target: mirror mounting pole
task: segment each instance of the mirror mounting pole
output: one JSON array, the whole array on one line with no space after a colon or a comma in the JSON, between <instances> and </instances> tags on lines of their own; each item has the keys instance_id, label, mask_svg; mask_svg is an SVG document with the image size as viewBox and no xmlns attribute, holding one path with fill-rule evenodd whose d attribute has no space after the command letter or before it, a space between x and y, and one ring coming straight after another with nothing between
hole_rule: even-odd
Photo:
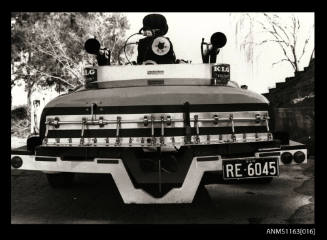
<instances>
[{"instance_id":1,"label":"mirror mounting pole","mask_svg":"<svg viewBox=\"0 0 327 240\"><path fill-rule=\"evenodd\" d=\"M96 56L98 63L99 66L110 65L110 62L111 52L109 49L105 48L100 48L100 44L98 40L94 38L87 40L84 45L85 50L90 54L96 55Z\"/></svg>"},{"instance_id":2,"label":"mirror mounting pole","mask_svg":"<svg viewBox=\"0 0 327 240\"><path fill-rule=\"evenodd\" d=\"M204 38L202 38L201 47L201 51L203 63L215 63L217 58L217 56L219 53L221 48L224 47L227 41L226 35L220 32L214 32L216 33L212 34L210 41L210 44L204 42ZM206 49L204 51L203 46L204 45L206 45Z\"/></svg>"}]
</instances>

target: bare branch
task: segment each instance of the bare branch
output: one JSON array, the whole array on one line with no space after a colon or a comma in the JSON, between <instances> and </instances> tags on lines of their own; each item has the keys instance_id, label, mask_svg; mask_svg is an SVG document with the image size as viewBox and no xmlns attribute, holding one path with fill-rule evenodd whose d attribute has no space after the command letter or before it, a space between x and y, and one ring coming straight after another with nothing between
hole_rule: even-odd
<instances>
[{"instance_id":1,"label":"bare branch","mask_svg":"<svg viewBox=\"0 0 327 240\"><path fill-rule=\"evenodd\" d=\"M289 41L289 37L287 33L285 32L284 28L280 26L280 24L273 20L268 14L264 13L264 16L269 19L270 24L273 26L275 26L284 34L288 41ZM275 14L274 16L275 18L279 18L279 16ZM275 30L275 31L277 35L277 30Z\"/></svg>"},{"instance_id":2,"label":"bare branch","mask_svg":"<svg viewBox=\"0 0 327 240\"><path fill-rule=\"evenodd\" d=\"M71 62L72 60L67 57L65 58L67 58L64 64L61 57L57 54L55 49L53 45L49 39L48 40L49 46L50 46L52 50L51 52L46 50L45 50L38 45L35 45L36 47L39 51L52 57L56 60L62 64L62 66L70 72L77 78L79 78L81 77L80 74L76 73L74 69L70 67L70 65L68 61L67 60L68 58Z\"/></svg>"},{"instance_id":3,"label":"bare branch","mask_svg":"<svg viewBox=\"0 0 327 240\"><path fill-rule=\"evenodd\" d=\"M281 43L282 45L282 43L286 45L288 44L283 41L277 40L268 39L270 40L264 40L258 43L255 44L259 46L269 42Z\"/></svg>"},{"instance_id":4,"label":"bare branch","mask_svg":"<svg viewBox=\"0 0 327 240\"><path fill-rule=\"evenodd\" d=\"M296 19L294 15L292 15L293 27L293 34L292 32L293 41L294 47L296 43L296 35L297 23Z\"/></svg>"},{"instance_id":5,"label":"bare branch","mask_svg":"<svg viewBox=\"0 0 327 240\"><path fill-rule=\"evenodd\" d=\"M291 47L290 46L280 35L277 31L276 28L273 23L271 23L272 25L273 31L268 30L269 33L275 38L277 43L278 43L282 50L284 54L284 55L288 60L291 64L295 71L296 69L297 71L297 64L292 61L287 53L287 48L284 47L281 42L283 42L287 47ZM264 29L267 29L265 26ZM261 23L262 25L264 24L262 23ZM294 59L294 54L293 57ZM270 20L270 17L269 18Z\"/></svg>"},{"instance_id":6,"label":"bare branch","mask_svg":"<svg viewBox=\"0 0 327 240\"><path fill-rule=\"evenodd\" d=\"M310 33L313 28L313 26L310 30L308 38L306 39L304 44L301 56L299 58L299 63L300 61L304 55L306 50L306 48L311 38L311 34Z\"/></svg>"},{"instance_id":7,"label":"bare branch","mask_svg":"<svg viewBox=\"0 0 327 240\"><path fill-rule=\"evenodd\" d=\"M290 62L289 59L283 58L285 59L282 59L276 62L272 63L272 67L273 66L280 63L285 61Z\"/></svg>"},{"instance_id":8,"label":"bare branch","mask_svg":"<svg viewBox=\"0 0 327 240\"><path fill-rule=\"evenodd\" d=\"M293 64L294 62L294 68L297 73L298 69L298 63L297 56L295 50L295 46L291 46L291 48L293 55L294 59Z\"/></svg>"},{"instance_id":9,"label":"bare branch","mask_svg":"<svg viewBox=\"0 0 327 240\"><path fill-rule=\"evenodd\" d=\"M27 67L40 73L41 75L57 79L58 80L62 83L68 85L68 86L73 88L76 87L65 80L59 77L55 76L49 74L39 70L33 67L26 65Z\"/></svg>"},{"instance_id":10,"label":"bare branch","mask_svg":"<svg viewBox=\"0 0 327 240\"><path fill-rule=\"evenodd\" d=\"M282 37L278 32L275 26L276 25L272 25L273 31L274 29L274 34L273 35L277 36L280 40L281 38L282 43L283 41L288 47L289 45L289 43L282 38Z\"/></svg>"},{"instance_id":11,"label":"bare branch","mask_svg":"<svg viewBox=\"0 0 327 240\"><path fill-rule=\"evenodd\" d=\"M288 62L293 66L294 71L298 71L300 63L304 55L306 55L309 44L312 36L308 35L303 45L301 40L301 44L301 49L297 49L300 47L300 43L298 37L299 31L301 27L300 19L293 14L289 17L290 23L282 22L281 17L276 14L271 14L263 13L264 18L260 19L254 18L253 19L246 14L243 14L243 16L237 24L236 27L236 32L237 34L244 24L244 19L248 17L252 20L258 25L261 32L267 34L267 36L263 35L264 39L261 38L255 39L250 39L251 36L253 38L253 33L252 29L248 30L251 31L245 37L246 40L240 45L241 49L245 49L246 51L250 48L254 46L261 46L267 43L276 43L279 48L281 49L284 56L280 57L280 60L272 64L275 65L282 62ZM300 54L296 51L300 50Z\"/></svg>"}]
</instances>

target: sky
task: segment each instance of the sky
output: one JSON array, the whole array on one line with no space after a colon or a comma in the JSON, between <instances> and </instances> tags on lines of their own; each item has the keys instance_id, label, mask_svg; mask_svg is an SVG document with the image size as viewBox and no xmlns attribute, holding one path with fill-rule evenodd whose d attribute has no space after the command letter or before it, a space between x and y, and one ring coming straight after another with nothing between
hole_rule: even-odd
<instances>
[{"instance_id":1,"label":"sky","mask_svg":"<svg viewBox=\"0 0 327 240\"><path fill-rule=\"evenodd\" d=\"M283 57L283 53L276 45L268 44L259 48L255 49L258 56L253 63L253 71L251 64L245 61L245 56L239 51L239 47L235 43L235 24L232 20L230 13L216 12L202 13L152 12L162 14L166 17L169 29L165 36L169 37L172 42L177 59L192 60L192 63L202 63L200 45L203 37L209 43L211 35L215 32L223 32L227 38L227 43L221 50L217 58L217 63L227 63L231 65L231 80L238 82L240 85L244 84L248 85L249 89L259 93L263 93L267 92L269 88L275 87L275 83L284 81L286 77L293 76L293 70L288 63L284 62L273 66L271 65ZM314 23L314 13L276 13L287 21L291 14L299 17L302 31L300 33L299 40L304 41L309 32L314 35L314 30L310 32L310 28ZM142 26L143 17L149 13L124 13L128 18L130 25L130 29L127 33L127 36L138 31ZM314 36L309 41L308 50L313 49L314 41ZM303 62L308 62L310 57L311 51L303 57ZM140 36L131 37L130 41L136 41ZM236 19L239 13L233 13L232 16ZM260 30L255 28L255 32Z\"/></svg>"},{"instance_id":2,"label":"sky","mask_svg":"<svg viewBox=\"0 0 327 240\"><path fill-rule=\"evenodd\" d=\"M190 60L194 63L202 63L200 45L203 37L209 43L211 35L215 32L223 32L227 38L227 43L221 50L217 58L217 63L227 63L231 65L231 80L235 81L240 85L248 85L249 89L258 93L266 93L271 88L275 87L275 83L285 81L286 77L294 76L293 70L288 63L285 62L272 66L272 63L282 58L282 52L275 44L268 44L255 49L256 58L253 58L253 66L245 60L245 55L239 49L240 45L236 45L235 38L235 20L241 13L232 13L232 18L230 13L218 12L209 12L203 13L193 12L187 13L171 12L150 12L152 13L160 13L166 17L169 29L166 35L172 42L175 54L178 59ZM314 13L306 12L308 13L276 13L287 21L292 14L298 17L300 21L302 30L299 36L299 41L303 42L309 33L313 35L315 31L310 28L314 23ZM132 34L138 32L142 25L142 20L149 12L127 12L129 13L121 13L126 16L130 24L130 28L126 33L126 38ZM26 103L26 94L23 88L15 88L13 91L13 105L18 105ZM308 47L308 54L303 57L304 62L308 62L314 45L314 36L311 37ZM136 35L128 41L133 43L143 36ZM260 33L258 29L254 29L254 33L258 32L258 37ZM137 60L135 54L130 60ZM300 66L300 70L306 66Z\"/></svg>"}]
</instances>

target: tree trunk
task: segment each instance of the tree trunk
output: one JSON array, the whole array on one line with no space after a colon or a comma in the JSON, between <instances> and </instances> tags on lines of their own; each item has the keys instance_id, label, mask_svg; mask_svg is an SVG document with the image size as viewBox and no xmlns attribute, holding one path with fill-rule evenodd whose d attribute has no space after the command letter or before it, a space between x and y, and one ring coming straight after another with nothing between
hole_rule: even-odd
<instances>
[{"instance_id":1,"label":"tree trunk","mask_svg":"<svg viewBox=\"0 0 327 240\"><path fill-rule=\"evenodd\" d=\"M27 102L28 116L31 121L31 109L32 103L31 99L33 91L33 88L35 84L35 81L30 79L26 84L28 84L27 93Z\"/></svg>"},{"instance_id":2,"label":"tree trunk","mask_svg":"<svg viewBox=\"0 0 327 240\"><path fill-rule=\"evenodd\" d=\"M31 113L30 115L31 111L31 105L32 105L31 101L32 89L30 88L28 88L27 93L27 106L28 114L27 112L29 119L31 115Z\"/></svg>"}]
</instances>

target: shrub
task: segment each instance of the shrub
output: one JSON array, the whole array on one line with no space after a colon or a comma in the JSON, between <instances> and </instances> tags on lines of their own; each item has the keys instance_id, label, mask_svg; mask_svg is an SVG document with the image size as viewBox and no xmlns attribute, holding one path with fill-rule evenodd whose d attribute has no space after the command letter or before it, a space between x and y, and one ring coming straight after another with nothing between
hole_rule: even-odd
<instances>
[{"instance_id":1,"label":"shrub","mask_svg":"<svg viewBox=\"0 0 327 240\"><path fill-rule=\"evenodd\" d=\"M11 111L11 133L15 136L22 137L26 137L29 135L30 131L30 114L29 114L27 105L23 105L17 107Z\"/></svg>"},{"instance_id":2,"label":"shrub","mask_svg":"<svg viewBox=\"0 0 327 240\"><path fill-rule=\"evenodd\" d=\"M14 120L23 120L28 118L29 117L28 106L26 105L16 106L12 111L11 109L11 119Z\"/></svg>"}]
</instances>

